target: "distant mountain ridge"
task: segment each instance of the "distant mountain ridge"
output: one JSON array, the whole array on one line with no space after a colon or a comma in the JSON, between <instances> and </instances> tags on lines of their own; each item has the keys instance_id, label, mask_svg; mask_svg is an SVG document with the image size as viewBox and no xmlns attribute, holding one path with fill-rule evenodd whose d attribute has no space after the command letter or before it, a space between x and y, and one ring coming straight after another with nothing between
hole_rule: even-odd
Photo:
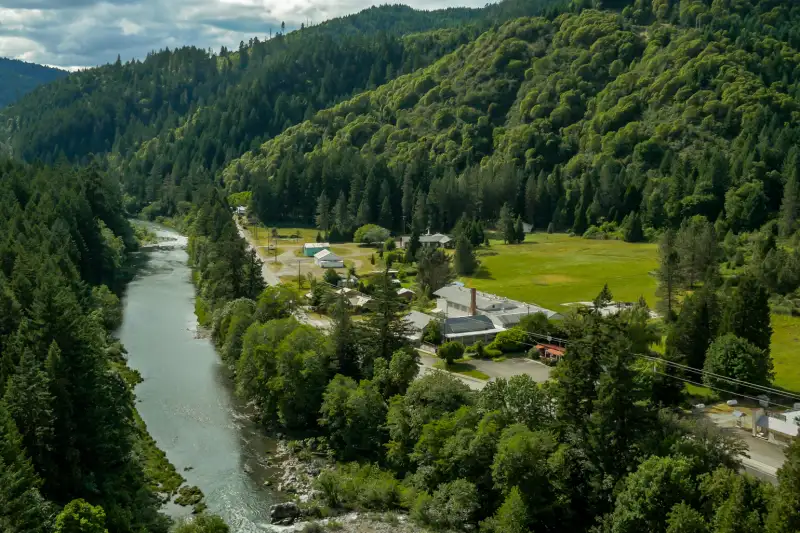
<instances>
[{"instance_id":1,"label":"distant mountain ridge","mask_svg":"<svg viewBox=\"0 0 800 533\"><path fill-rule=\"evenodd\" d=\"M39 86L66 76L69 72L59 69L8 58L0 58L0 108L9 105Z\"/></svg>"}]
</instances>

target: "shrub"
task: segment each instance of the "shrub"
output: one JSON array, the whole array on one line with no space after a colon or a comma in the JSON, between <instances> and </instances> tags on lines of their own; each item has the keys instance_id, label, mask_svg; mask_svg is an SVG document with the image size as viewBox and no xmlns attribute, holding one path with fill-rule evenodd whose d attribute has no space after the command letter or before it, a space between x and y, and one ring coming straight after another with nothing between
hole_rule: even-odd
<instances>
[{"instance_id":1,"label":"shrub","mask_svg":"<svg viewBox=\"0 0 800 533\"><path fill-rule=\"evenodd\" d=\"M525 331L516 327L498 333L495 339L487 348L497 350L503 353L507 353L518 352L524 349L527 345L527 339Z\"/></svg>"},{"instance_id":2,"label":"shrub","mask_svg":"<svg viewBox=\"0 0 800 533\"><path fill-rule=\"evenodd\" d=\"M388 252L394 251L397 248L395 239L390 238L385 241L384 245L384 249Z\"/></svg>"},{"instance_id":3,"label":"shrub","mask_svg":"<svg viewBox=\"0 0 800 533\"><path fill-rule=\"evenodd\" d=\"M355 242L366 244L381 243L385 242L390 237L390 231L375 224L368 224L363 226L362 226L356 230L354 237Z\"/></svg>"},{"instance_id":4,"label":"shrub","mask_svg":"<svg viewBox=\"0 0 800 533\"><path fill-rule=\"evenodd\" d=\"M443 339L442 332L442 324L440 320L433 320L427 324L423 330L422 340L427 343L435 345L440 345Z\"/></svg>"},{"instance_id":5,"label":"shrub","mask_svg":"<svg viewBox=\"0 0 800 533\"><path fill-rule=\"evenodd\" d=\"M448 342L439 347L438 354L439 358L444 359L449 366L456 360L461 358L465 351L465 346L459 342Z\"/></svg>"},{"instance_id":6,"label":"shrub","mask_svg":"<svg viewBox=\"0 0 800 533\"><path fill-rule=\"evenodd\" d=\"M391 473L381 470L378 466L370 464L362 465L351 463L324 470L318 477L314 483L316 489L320 491L320 497L328 507L350 510L386 511L400 508L404 497L404 489L399 482Z\"/></svg>"},{"instance_id":7,"label":"shrub","mask_svg":"<svg viewBox=\"0 0 800 533\"><path fill-rule=\"evenodd\" d=\"M432 496L426 493L420 494L415 501L412 511L412 519L417 522L438 529L445 529L462 530L474 521L474 515L478 508L478 495L475 485L464 479L459 479L452 482L442 484Z\"/></svg>"}]
</instances>

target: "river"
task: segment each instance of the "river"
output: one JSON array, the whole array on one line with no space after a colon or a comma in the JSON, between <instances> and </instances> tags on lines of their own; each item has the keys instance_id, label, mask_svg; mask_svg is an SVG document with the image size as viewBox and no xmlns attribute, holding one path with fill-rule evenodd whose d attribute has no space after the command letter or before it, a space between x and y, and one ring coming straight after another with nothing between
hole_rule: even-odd
<instances>
[{"instance_id":1,"label":"river","mask_svg":"<svg viewBox=\"0 0 800 533\"><path fill-rule=\"evenodd\" d=\"M118 335L128 351L129 366L139 371L144 381L136 387L137 408L153 437L190 486L195 484L204 492L209 511L220 515L231 527L232 533L260 533L269 520L269 508L275 499L264 483L274 473L262 462L276 446L246 415L246 408L233 394L231 381L210 340L199 335L194 309L195 292L191 281L185 237L160 226L150 226L164 241L158 246L141 252L141 264L124 297L124 320ZM186 509L171 504L165 511L174 516L185 514Z\"/></svg>"}]
</instances>

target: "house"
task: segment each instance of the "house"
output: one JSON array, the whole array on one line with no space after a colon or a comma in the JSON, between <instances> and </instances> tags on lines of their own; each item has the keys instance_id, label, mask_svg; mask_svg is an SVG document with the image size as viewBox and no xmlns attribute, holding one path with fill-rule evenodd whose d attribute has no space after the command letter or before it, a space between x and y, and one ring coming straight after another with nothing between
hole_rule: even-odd
<instances>
[{"instance_id":1,"label":"house","mask_svg":"<svg viewBox=\"0 0 800 533\"><path fill-rule=\"evenodd\" d=\"M353 275L349 276L338 281L338 286L341 287L353 288L358 286L359 282L359 278Z\"/></svg>"},{"instance_id":2,"label":"house","mask_svg":"<svg viewBox=\"0 0 800 533\"><path fill-rule=\"evenodd\" d=\"M420 243L422 247L449 248L453 245L454 241L451 237L440 233L432 234L428 233L428 234L420 236ZM411 239L411 236L401 236L397 242L398 247L402 249L406 249L410 243Z\"/></svg>"},{"instance_id":3,"label":"house","mask_svg":"<svg viewBox=\"0 0 800 533\"><path fill-rule=\"evenodd\" d=\"M549 319L556 320L562 318L560 314L533 304L523 303L467 288L458 283L453 283L438 290L433 294L438 298L437 305L439 312L448 317L457 317L481 315L487 316L497 328L507 329L516 325L527 315L542 313Z\"/></svg>"},{"instance_id":4,"label":"house","mask_svg":"<svg viewBox=\"0 0 800 533\"><path fill-rule=\"evenodd\" d=\"M303 246L303 252L304 256L309 257L315 257L317 253L321 251L330 249L330 243L305 243Z\"/></svg>"},{"instance_id":5,"label":"house","mask_svg":"<svg viewBox=\"0 0 800 533\"><path fill-rule=\"evenodd\" d=\"M411 330L407 338L414 343L418 344L422 342L422 337L424 329L431 321L435 320L435 318L422 312L411 310L405 318L405 321Z\"/></svg>"},{"instance_id":6,"label":"house","mask_svg":"<svg viewBox=\"0 0 800 533\"><path fill-rule=\"evenodd\" d=\"M344 268L344 263L343 259L327 249L320 251L314 255L314 260L317 265L323 268Z\"/></svg>"},{"instance_id":7,"label":"house","mask_svg":"<svg viewBox=\"0 0 800 533\"><path fill-rule=\"evenodd\" d=\"M398 296L408 301L410 301L414 298L415 294L412 290L405 288L400 288L397 292Z\"/></svg>"},{"instance_id":8,"label":"house","mask_svg":"<svg viewBox=\"0 0 800 533\"><path fill-rule=\"evenodd\" d=\"M488 317L483 315L469 316L447 318L444 322L444 336L447 341L456 341L468 346L480 341L487 343L491 342L497 334L506 328L497 328Z\"/></svg>"},{"instance_id":9,"label":"house","mask_svg":"<svg viewBox=\"0 0 800 533\"><path fill-rule=\"evenodd\" d=\"M753 435L764 438L774 443L788 445L797 437L800 432L800 410L796 410L780 413L769 411L762 409L756 409L753 415L753 419L755 422L753 426ZM798 404L795 404L795 409L798 409Z\"/></svg>"},{"instance_id":10,"label":"house","mask_svg":"<svg viewBox=\"0 0 800 533\"><path fill-rule=\"evenodd\" d=\"M237 206L235 211L238 216L246 216L247 212L247 208L243 206Z\"/></svg>"}]
</instances>

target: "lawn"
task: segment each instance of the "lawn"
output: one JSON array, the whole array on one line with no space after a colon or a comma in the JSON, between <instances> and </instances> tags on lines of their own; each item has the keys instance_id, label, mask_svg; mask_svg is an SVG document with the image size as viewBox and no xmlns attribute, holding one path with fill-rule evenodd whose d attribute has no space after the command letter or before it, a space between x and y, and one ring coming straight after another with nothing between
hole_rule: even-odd
<instances>
[{"instance_id":1,"label":"lawn","mask_svg":"<svg viewBox=\"0 0 800 533\"><path fill-rule=\"evenodd\" d=\"M455 361L452 365L448 366L445 361L440 361L434 364L435 368L436 368L463 375L486 381L490 379L490 376L476 369L476 367L468 362L468 360L463 359Z\"/></svg>"},{"instance_id":2,"label":"lawn","mask_svg":"<svg viewBox=\"0 0 800 533\"><path fill-rule=\"evenodd\" d=\"M467 286L498 295L540 305L556 311L564 311L562 304L593 299L607 282L616 301L635 301L642 295L652 307L655 303L656 278L651 274L658 266L658 253L656 244L634 244L611 240L590 240L559 234L538 233L528 236L524 244L515 245L493 244L490 248L479 250L481 269L475 276L463 279Z\"/></svg>"},{"instance_id":3,"label":"lawn","mask_svg":"<svg viewBox=\"0 0 800 533\"><path fill-rule=\"evenodd\" d=\"M296 244L301 246L307 242L315 242L319 230L312 228L282 227L278 227L279 244ZM266 227L260 225L247 225L245 228L253 235L259 246L266 246L271 240L271 227ZM289 238L293 235L299 235L299 238Z\"/></svg>"},{"instance_id":4,"label":"lawn","mask_svg":"<svg viewBox=\"0 0 800 533\"><path fill-rule=\"evenodd\" d=\"M800 318L773 314L772 319L773 334L771 345L771 353L773 360L775 375L774 385L795 392L800 392L800 356L798 356L798 347L800 347Z\"/></svg>"}]
</instances>

